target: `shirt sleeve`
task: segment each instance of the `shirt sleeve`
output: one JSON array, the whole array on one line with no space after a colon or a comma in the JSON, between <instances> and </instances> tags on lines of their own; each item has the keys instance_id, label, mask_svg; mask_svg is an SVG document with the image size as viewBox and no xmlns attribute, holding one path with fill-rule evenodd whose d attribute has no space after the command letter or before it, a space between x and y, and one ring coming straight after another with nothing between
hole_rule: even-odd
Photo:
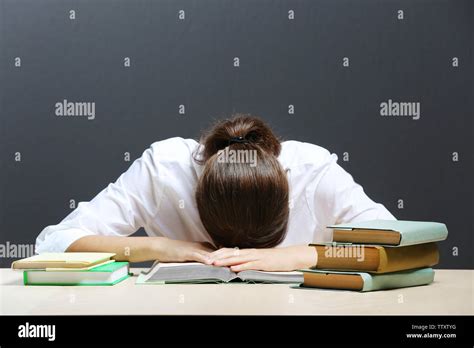
<instances>
[{"instance_id":1,"label":"shirt sleeve","mask_svg":"<svg viewBox=\"0 0 474 348\"><path fill-rule=\"evenodd\" d=\"M157 175L157 168L153 156L153 148L149 147L140 158L134 161L127 171L120 176L115 182L110 184L89 202L80 202L77 208L72 212L57 225L51 225L44 228L37 238L35 247L36 253L51 252L64 252L75 241L87 235L128 236L132 234L145 224L148 216L155 213L153 209L158 207L159 203L158 189L156 186L159 181L154 179Z\"/></svg>"},{"instance_id":2,"label":"shirt sleeve","mask_svg":"<svg viewBox=\"0 0 474 348\"><path fill-rule=\"evenodd\" d=\"M332 159L329 163L316 188L315 193L315 212L325 225L337 224L371 220L378 219L397 220L382 204L375 202L368 197L361 185L355 182L352 176L341 167L337 162L337 156L333 154Z\"/></svg>"}]
</instances>

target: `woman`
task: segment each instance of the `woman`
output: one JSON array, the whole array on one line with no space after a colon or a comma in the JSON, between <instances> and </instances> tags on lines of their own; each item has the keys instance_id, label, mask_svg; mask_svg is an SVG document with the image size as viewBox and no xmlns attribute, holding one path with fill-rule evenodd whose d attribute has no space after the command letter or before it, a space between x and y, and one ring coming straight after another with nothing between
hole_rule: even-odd
<instances>
[{"instance_id":1,"label":"woman","mask_svg":"<svg viewBox=\"0 0 474 348\"><path fill-rule=\"evenodd\" d=\"M197 261L218 266L229 266L234 271L248 270L285 271L316 266L317 262L316 249L307 245L313 242L329 242L332 237L327 225L375 219L395 219L385 207L372 201L350 175L337 164L337 156L316 145L294 141L280 142L269 127L260 119L246 115L237 115L230 119L219 122L201 138L200 144L191 139L173 138L153 143L123 174L89 202L83 202L59 224L46 227L36 239L36 252L115 252L115 259L136 262L150 260L169 262ZM142 226L150 237L128 237Z\"/></svg>"}]
</instances>

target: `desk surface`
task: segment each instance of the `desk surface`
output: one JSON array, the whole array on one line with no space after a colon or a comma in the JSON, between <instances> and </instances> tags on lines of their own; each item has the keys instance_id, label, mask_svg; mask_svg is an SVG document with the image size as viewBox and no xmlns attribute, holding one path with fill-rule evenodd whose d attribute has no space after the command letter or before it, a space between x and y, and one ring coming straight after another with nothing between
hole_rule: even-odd
<instances>
[{"instance_id":1,"label":"desk surface","mask_svg":"<svg viewBox=\"0 0 474 348\"><path fill-rule=\"evenodd\" d=\"M424 286L365 293L346 291L315 289L293 289L289 285L261 284L209 284L157 285L135 285L136 275L114 286L87 286L83 287L65 286L22 286L22 273L8 269L0 269L0 314L16 315L81 314L123 314L246 315L334 315L338 314L369 315L395 314L400 315L474 314L473 297L474 270L436 270L434 283ZM135 268L133 272L138 275L140 269Z\"/></svg>"}]
</instances>

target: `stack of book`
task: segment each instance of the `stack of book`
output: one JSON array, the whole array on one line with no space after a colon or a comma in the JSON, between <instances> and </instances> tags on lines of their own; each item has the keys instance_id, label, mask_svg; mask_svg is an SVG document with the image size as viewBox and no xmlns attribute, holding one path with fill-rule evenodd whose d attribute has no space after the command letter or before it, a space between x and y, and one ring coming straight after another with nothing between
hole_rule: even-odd
<instances>
[{"instance_id":1,"label":"stack of book","mask_svg":"<svg viewBox=\"0 0 474 348\"><path fill-rule=\"evenodd\" d=\"M15 261L12 264L12 269L23 271L23 279L24 285L114 285L122 281L130 276L129 267L129 262L117 262L112 259L116 254L112 253L66 252L68 253L46 253Z\"/></svg>"},{"instance_id":2,"label":"stack of book","mask_svg":"<svg viewBox=\"0 0 474 348\"><path fill-rule=\"evenodd\" d=\"M373 220L364 222L327 226L333 229L333 243L323 244L311 244L317 249L318 255L317 266L313 269L303 269L304 279L302 286L309 287L365 291L399 288L430 284L434 279L434 272L432 267L439 262L439 254L437 242L446 239L448 232L446 226L441 223L433 222L390 220Z\"/></svg>"}]
</instances>

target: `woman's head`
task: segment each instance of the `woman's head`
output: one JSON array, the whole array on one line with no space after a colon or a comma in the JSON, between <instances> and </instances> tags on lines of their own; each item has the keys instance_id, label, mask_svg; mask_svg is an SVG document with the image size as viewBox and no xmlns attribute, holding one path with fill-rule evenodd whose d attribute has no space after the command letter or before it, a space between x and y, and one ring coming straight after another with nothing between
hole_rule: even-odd
<instances>
[{"instance_id":1,"label":"woman's head","mask_svg":"<svg viewBox=\"0 0 474 348\"><path fill-rule=\"evenodd\" d=\"M216 245L225 247L256 248L273 247L280 243L286 234L289 212L289 190L287 177L277 158L281 149L280 142L267 125L258 118L246 115L236 115L232 118L218 122L201 139L202 150L197 160L204 165L204 170L198 181L196 192L196 201L202 223Z\"/></svg>"}]
</instances>

